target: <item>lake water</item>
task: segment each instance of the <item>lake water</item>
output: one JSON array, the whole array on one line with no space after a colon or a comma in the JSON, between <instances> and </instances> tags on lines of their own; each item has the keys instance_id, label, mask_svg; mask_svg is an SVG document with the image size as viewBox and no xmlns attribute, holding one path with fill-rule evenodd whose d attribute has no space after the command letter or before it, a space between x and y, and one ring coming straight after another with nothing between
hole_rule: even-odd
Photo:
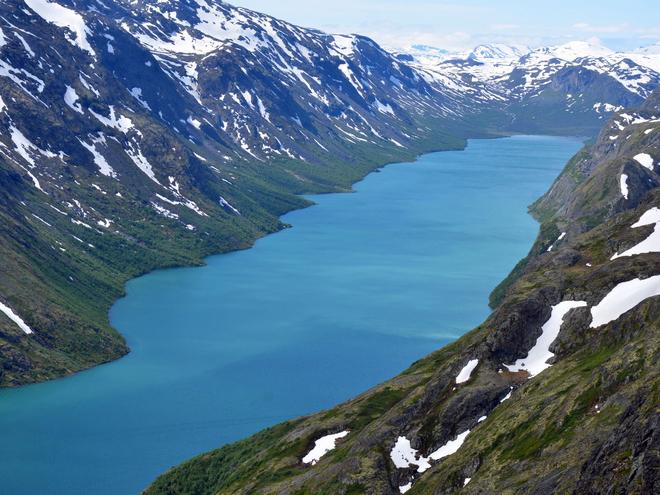
<instances>
[{"instance_id":1,"label":"lake water","mask_svg":"<svg viewBox=\"0 0 660 495\"><path fill-rule=\"evenodd\" d=\"M427 154L414 163L392 164L355 185L357 193L314 196L317 206L289 213L283 219L294 227L259 240L252 249L208 258L208 267L162 270L128 282L127 295L111 309L111 323L126 336L132 351L126 358L61 380L0 392L0 492L8 494L137 494L162 472L192 456L236 440L288 418L329 408L404 370L417 359L442 346L481 323L488 316L487 295L529 249L539 227L526 213L526 207L545 192L566 162L581 146L579 139L519 136L494 140L471 140L465 151Z\"/></svg>"}]
</instances>

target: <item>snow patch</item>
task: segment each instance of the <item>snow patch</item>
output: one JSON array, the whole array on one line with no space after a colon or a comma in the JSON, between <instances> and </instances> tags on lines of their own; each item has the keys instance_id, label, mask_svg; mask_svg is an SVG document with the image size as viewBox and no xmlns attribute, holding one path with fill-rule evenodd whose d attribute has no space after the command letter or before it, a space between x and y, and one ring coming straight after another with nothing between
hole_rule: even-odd
<instances>
[{"instance_id":1,"label":"snow patch","mask_svg":"<svg viewBox=\"0 0 660 495\"><path fill-rule=\"evenodd\" d=\"M471 360L465 365L456 378L456 384L460 384L468 381L470 377L472 372L478 364L478 359L473 359L475 360Z\"/></svg>"},{"instance_id":2,"label":"snow patch","mask_svg":"<svg viewBox=\"0 0 660 495\"><path fill-rule=\"evenodd\" d=\"M233 211L238 215L241 215L241 213L227 201L221 196L219 201L221 206L225 206L229 208Z\"/></svg>"},{"instance_id":3,"label":"snow patch","mask_svg":"<svg viewBox=\"0 0 660 495\"><path fill-rule=\"evenodd\" d=\"M405 493L411 489L412 487L412 481L404 485L400 486L399 489L400 493Z\"/></svg>"},{"instance_id":4,"label":"snow patch","mask_svg":"<svg viewBox=\"0 0 660 495\"><path fill-rule=\"evenodd\" d=\"M622 174L620 178L620 187L622 196L627 200L628 198L628 194L629 192L627 182L628 177L626 174Z\"/></svg>"},{"instance_id":5,"label":"snow patch","mask_svg":"<svg viewBox=\"0 0 660 495\"><path fill-rule=\"evenodd\" d=\"M25 0L25 3L40 16L47 21L59 27L68 28L72 33L66 35L67 40L74 45L86 51L94 57L96 54L87 40L87 35L91 34L82 16L75 11L53 2L46 0Z\"/></svg>"},{"instance_id":6,"label":"snow patch","mask_svg":"<svg viewBox=\"0 0 660 495\"><path fill-rule=\"evenodd\" d=\"M151 110L150 106L148 104L143 98L142 93L142 89L138 87L133 87L130 91L131 95L144 107L149 110Z\"/></svg>"},{"instance_id":7,"label":"snow patch","mask_svg":"<svg viewBox=\"0 0 660 495\"><path fill-rule=\"evenodd\" d=\"M592 320L590 327L595 328L608 323L618 318L624 313L633 308L646 299L660 294L660 275L656 275L643 280L638 278L618 284L603 299L599 304L591 308Z\"/></svg>"},{"instance_id":8,"label":"snow patch","mask_svg":"<svg viewBox=\"0 0 660 495\"><path fill-rule=\"evenodd\" d=\"M636 155L632 158L635 160L641 165L646 168L652 171L653 169L653 159L649 154L645 153L641 153Z\"/></svg>"},{"instance_id":9,"label":"snow patch","mask_svg":"<svg viewBox=\"0 0 660 495\"><path fill-rule=\"evenodd\" d=\"M9 129L10 130L11 138L17 148L17 152L33 167L36 165L32 155L35 151L49 158L53 158L57 156L56 154L41 149L30 141L22 132L12 125Z\"/></svg>"},{"instance_id":10,"label":"snow patch","mask_svg":"<svg viewBox=\"0 0 660 495\"><path fill-rule=\"evenodd\" d=\"M198 120L193 118L192 116L189 116L187 120L187 122L197 129L199 130L201 127L201 121Z\"/></svg>"},{"instance_id":11,"label":"snow patch","mask_svg":"<svg viewBox=\"0 0 660 495\"><path fill-rule=\"evenodd\" d=\"M550 252L556 243L560 241L565 237L566 233L564 232L562 232L558 238L548 247L547 252Z\"/></svg>"},{"instance_id":12,"label":"snow patch","mask_svg":"<svg viewBox=\"0 0 660 495\"><path fill-rule=\"evenodd\" d=\"M611 257L611 260L624 256L629 256L654 252L660 252L660 229L657 227L660 223L660 209L654 207L644 213L636 223L631 226L631 228L635 228L647 225L655 224L654 230L646 239L629 249L620 254L616 253Z\"/></svg>"},{"instance_id":13,"label":"snow patch","mask_svg":"<svg viewBox=\"0 0 660 495\"><path fill-rule=\"evenodd\" d=\"M66 92L64 96L64 100L67 105L75 111L81 114L85 114L82 108L78 102L79 98L74 88L67 85L66 88Z\"/></svg>"},{"instance_id":14,"label":"snow patch","mask_svg":"<svg viewBox=\"0 0 660 495\"><path fill-rule=\"evenodd\" d=\"M33 213L31 213L32 216L47 226L52 227L52 225L38 216Z\"/></svg>"},{"instance_id":15,"label":"snow patch","mask_svg":"<svg viewBox=\"0 0 660 495\"><path fill-rule=\"evenodd\" d=\"M105 125L120 130L123 134L127 133L133 126L131 119L122 115L116 114L114 106L110 105L109 107L110 111L110 117L105 117L92 111L94 110L89 109L90 113L98 120Z\"/></svg>"},{"instance_id":16,"label":"snow patch","mask_svg":"<svg viewBox=\"0 0 660 495\"><path fill-rule=\"evenodd\" d=\"M418 466L418 470L422 472L430 468L430 465L427 458L422 457L417 450L412 448L409 440L404 436L399 436L395 444L390 453L390 457L397 468L407 468L414 464Z\"/></svg>"},{"instance_id":17,"label":"snow patch","mask_svg":"<svg viewBox=\"0 0 660 495\"><path fill-rule=\"evenodd\" d=\"M327 435L316 440L314 447L302 460L303 463L308 464L315 464L324 455L335 448L336 441L348 435L349 431L344 431L339 433Z\"/></svg>"},{"instance_id":18,"label":"snow patch","mask_svg":"<svg viewBox=\"0 0 660 495\"><path fill-rule=\"evenodd\" d=\"M387 113L393 115L394 115L394 113L393 109L390 104L385 104L376 98L373 104L377 109L379 111L382 113Z\"/></svg>"},{"instance_id":19,"label":"snow patch","mask_svg":"<svg viewBox=\"0 0 660 495\"><path fill-rule=\"evenodd\" d=\"M26 51L27 51L31 58L34 58L36 55L31 48L24 38L21 36L16 32L14 32L14 35L19 39L23 46Z\"/></svg>"},{"instance_id":20,"label":"snow patch","mask_svg":"<svg viewBox=\"0 0 660 495\"><path fill-rule=\"evenodd\" d=\"M512 365L507 365L510 371L528 371L533 377L552 365L546 363L555 354L549 351L549 347L557 337L564 317L567 312L574 308L587 306L586 301L563 301L552 307L551 315L548 321L542 326L542 333L537 340L535 345L528 353L527 357L519 359Z\"/></svg>"},{"instance_id":21,"label":"snow patch","mask_svg":"<svg viewBox=\"0 0 660 495\"><path fill-rule=\"evenodd\" d=\"M27 334L33 333L32 329L26 324L22 318L18 315L10 308L6 305L0 302L0 311L4 312L6 316L19 326L19 328Z\"/></svg>"},{"instance_id":22,"label":"snow patch","mask_svg":"<svg viewBox=\"0 0 660 495\"><path fill-rule=\"evenodd\" d=\"M470 430L468 430L458 435L456 439L448 442L437 450L430 454L429 459L438 460L448 456L456 452L464 442L466 438L470 432Z\"/></svg>"},{"instance_id":23,"label":"snow patch","mask_svg":"<svg viewBox=\"0 0 660 495\"><path fill-rule=\"evenodd\" d=\"M152 201L151 203L150 203L153 209L158 213L167 218L175 219L179 219L179 215L170 211L170 210L157 204Z\"/></svg>"},{"instance_id":24,"label":"snow patch","mask_svg":"<svg viewBox=\"0 0 660 495\"><path fill-rule=\"evenodd\" d=\"M99 167L99 171L104 175L109 176L107 177L117 178L117 174L100 152L97 150L96 145L100 143L104 144L106 143L104 134L99 138L92 138L92 144L88 144L83 141L79 138L78 139L82 146L92 153L94 157L94 163Z\"/></svg>"},{"instance_id":25,"label":"snow patch","mask_svg":"<svg viewBox=\"0 0 660 495\"><path fill-rule=\"evenodd\" d=\"M417 472L422 473L431 467L430 461L439 460L456 452L464 442L471 430L468 430L458 435L456 439L449 441L427 457L423 457L418 451L412 448L409 440L403 436L399 436L395 444L390 453L390 457L397 468L408 468L414 465L418 466Z\"/></svg>"},{"instance_id":26,"label":"snow patch","mask_svg":"<svg viewBox=\"0 0 660 495\"><path fill-rule=\"evenodd\" d=\"M333 39L330 44L335 50L345 57L350 57L354 53L355 49L355 39L353 36L341 35L333 35L332 37Z\"/></svg>"},{"instance_id":27,"label":"snow patch","mask_svg":"<svg viewBox=\"0 0 660 495\"><path fill-rule=\"evenodd\" d=\"M92 229L93 228L89 225L81 221L71 218L71 222L77 225L80 225L88 229Z\"/></svg>"},{"instance_id":28,"label":"snow patch","mask_svg":"<svg viewBox=\"0 0 660 495\"><path fill-rule=\"evenodd\" d=\"M148 161L144 156L141 151L140 147L136 143L131 143L130 148L125 150L125 151L139 169L148 176L151 180L160 185L160 183L157 179L154 173L152 165Z\"/></svg>"}]
</instances>

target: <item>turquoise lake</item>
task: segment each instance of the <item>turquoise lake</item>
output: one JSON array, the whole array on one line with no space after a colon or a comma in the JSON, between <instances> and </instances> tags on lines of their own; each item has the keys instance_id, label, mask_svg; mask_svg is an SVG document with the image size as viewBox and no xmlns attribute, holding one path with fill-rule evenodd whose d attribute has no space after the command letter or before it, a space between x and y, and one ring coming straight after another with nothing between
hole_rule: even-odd
<instances>
[{"instance_id":1,"label":"turquoise lake","mask_svg":"<svg viewBox=\"0 0 660 495\"><path fill-rule=\"evenodd\" d=\"M415 163L392 164L353 186L357 193L314 196L315 206L287 214L283 219L294 227L259 240L252 249L208 258L206 267L161 270L127 283L128 296L116 302L110 314L112 324L125 335L133 352L121 360L54 382L0 391L0 493L16 495L138 494L159 474L186 459L289 418L326 409L404 371L415 360L439 348L481 323L489 315L488 294L529 250L539 226L526 212L527 206L545 192L570 157L582 146L579 139L536 136L518 136L493 140L470 140L465 151L425 154Z\"/></svg>"}]
</instances>

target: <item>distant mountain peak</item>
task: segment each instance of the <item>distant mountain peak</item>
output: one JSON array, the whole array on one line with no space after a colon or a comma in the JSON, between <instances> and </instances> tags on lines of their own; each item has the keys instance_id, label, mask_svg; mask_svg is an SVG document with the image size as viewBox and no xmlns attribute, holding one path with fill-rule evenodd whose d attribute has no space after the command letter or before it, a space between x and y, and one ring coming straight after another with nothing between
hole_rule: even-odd
<instances>
[{"instance_id":1,"label":"distant mountain peak","mask_svg":"<svg viewBox=\"0 0 660 495\"><path fill-rule=\"evenodd\" d=\"M647 55L653 55L660 54L660 43L656 43L656 44L639 47L632 52L635 53Z\"/></svg>"},{"instance_id":2,"label":"distant mountain peak","mask_svg":"<svg viewBox=\"0 0 660 495\"><path fill-rule=\"evenodd\" d=\"M501 43L492 43L490 44L483 44L479 45L472 50L467 57L470 59L477 59L481 60L486 59L496 59L519 58L531 52L531 51L528 47L520 45L509 45Z\"/></svg>"},{"instance_id":3,"label":"distant mountain peak","mask_svg":"<svg viewBox=\"0 0 660 495\"><path fill-rule=\"evenodd\" d=\"M547 53L564 60L573 61L579 58L591 57L596 58L604 57L614 54L614 51L601 45L586 41L572 41L559 46L539 50L546 50Z\"/></svg>"}]
</instances>

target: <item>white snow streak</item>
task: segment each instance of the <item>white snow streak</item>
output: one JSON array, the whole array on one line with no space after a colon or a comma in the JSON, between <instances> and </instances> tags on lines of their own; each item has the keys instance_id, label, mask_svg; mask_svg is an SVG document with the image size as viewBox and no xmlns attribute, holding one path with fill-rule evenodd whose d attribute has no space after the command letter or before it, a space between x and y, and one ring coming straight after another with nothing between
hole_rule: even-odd
<instances>
[{"instance_id":1,"label":"white snow streak","mask_svg":"<svg viewBox=\"0 0 660 495\"><path fill-rule=\"evenodd\" d=\"M478 359L474 359L469 361L460 372L456 378L456 384L460 384L468 381L470 377L472 372L478 364Z\"/></svg>"},{"instance_id":2,"label":"white snow streak","mask_svg":"<svg viewBox=\"0 0 660 495\"><path fill-rule=\"evenodd\" d=\"M655 252L660 252L660 230L658 226L660 223L660 209L653 207L644 213L636 223L631 226L631 228L635 228L652 224L655 224L654 231L644 240L631 248L620 254L616 253L610 258L613 260L619 257Z\"/></svg>"},{"instance_id":3,"label":"white snow streak","mask_svg":"<svg viewBox=\"0 0 660 495\"><path fill-rule=\"evenodd\" d=\"M150 106L148 104L143 98L142 93L142 89L138 87L133 87L130 91L131 95L144 107L149 110L151 110Z\"/></svg>"},{"instance_id":4,"label":"white snow streak","mask_svg":"<svg viewBox=\"0 0 660 495\"><path fill-rule=\"evenodd\" d=\"M601 325L611 322L646 299L660 294L660 274L643 280L638 278L618 284L603 299L600 303L591 309L592 319L590 327L595 328Z\"/></svg>"},{"instance_id":5,"label":"white snow streak","mask_svg":"<svg viewBox=\"0 0 660 495\"><path fill-rule=\"evenodd\" d=\"M83 17L75 11L58 4L45 0L25 0L25 3L40 16L47 21L59 27L69 28L72 32L73 36L67 34L67 40L74 45L79 47L94 56L96 55L88 41L87 36L90 32L84 21Z\"/></svg>"},{"instance_id":6,"label":"white snow streak","mask_svg":"<svg viewBox=\"0 0 660 495\"><path fill-rule=\"evenodd\" d=\"M6 316L14 322L27 334L33 333L30 327L26 324L22 318L18 315L10 308L4 304L0 302L0 311L4 312Z\"/></svg>"},{"instance_id":7,"label":"white snow streak","mask_svg":"<svg viewBox=\"0 0 660 495\"><path fill-rule=\"evenodd\" d=\"M302 462L308 464L315 464L324 455L335 448L336 439L337 440L347 435L350 431L344 431L339 433L327 435L316 440L314 448L302 459Z\"/></svg>"},{"instance_id":8,"label":"white snow streak","mask_svg":"<svg viewBox=\"0 0 660 495\"><path fill-rule=\"evenodd\" d=\"M66 92L64 96L64 100L67 105L75 111L81 114L85 113L84 112L78 101L79 98L74 88L67 85L66 88Z\"/></svg>"},{"instance_id":9,"label":"white snow streak","mask_svg":"<svg viewBox=\"0 0 660 495\"><path fill-rule=\"evenodd\" d=\"M528 371L532 377L534 376L552 365L546 363L555 354L549 351L549 347L557 337L565 314L570 310L577 307L583 307L588 304L583 301L564 301L552 307L552 312L550 318L542 327L542 332L533 348L529 351L527 357L519 359L512 365L507 365L510 371Z\"/></svg>"},{"instance_id":10,"label":"white snow streak","mask_svg":"<svg viewBox=\"0 0 660 495\"><path fill-rule=\"evenodd\" d=\"M626 174L622 174L620 178L620 187L622 196L627 200L629 191L628 189L627 180L628 176Z\"/></svg>"},{"instance_id":11,"label":"white snow streak","mask_svg":"<svg viewBox=\"0 0 660 495\"><path fill-rule=\"evenodd\" d=\"M93 154L95 164L99 167L99 171L104 175L115 178L117 177L117 174L100 152L97 150L96 146L99 142L105 144L105 136L103 135L99 138L92 138L92 144L88 144L79 139L79 141L83 147L84 147Z\"/></svg>"},{"instance_id":12,"label":"white snow streak","mask_svg":"<svg viewBox=\"0 0 660 495\"><path fill-rule=\"evenodd\" d=\"M122 115L116 115L114 105L109 105L110 113L110 117L105 117L96 113L90 109L90 111L94 117L105 125L115 128L119 130L123 133L127 133L133 126L131 119Z\"/></svg>"},{"instance_id":13,"label":"white snow streak","mask_svg":"<svg viewBox=\"0 0 660 495\"><path fill-rule=\"evenodd\" d=\"M141 151L138 145L131 143L130 149L124 150L140 170L144 173L152 180L156 183L160 185L160 183L155 176L152 166L144 156Z\"/></svg>"}]
</instances>

